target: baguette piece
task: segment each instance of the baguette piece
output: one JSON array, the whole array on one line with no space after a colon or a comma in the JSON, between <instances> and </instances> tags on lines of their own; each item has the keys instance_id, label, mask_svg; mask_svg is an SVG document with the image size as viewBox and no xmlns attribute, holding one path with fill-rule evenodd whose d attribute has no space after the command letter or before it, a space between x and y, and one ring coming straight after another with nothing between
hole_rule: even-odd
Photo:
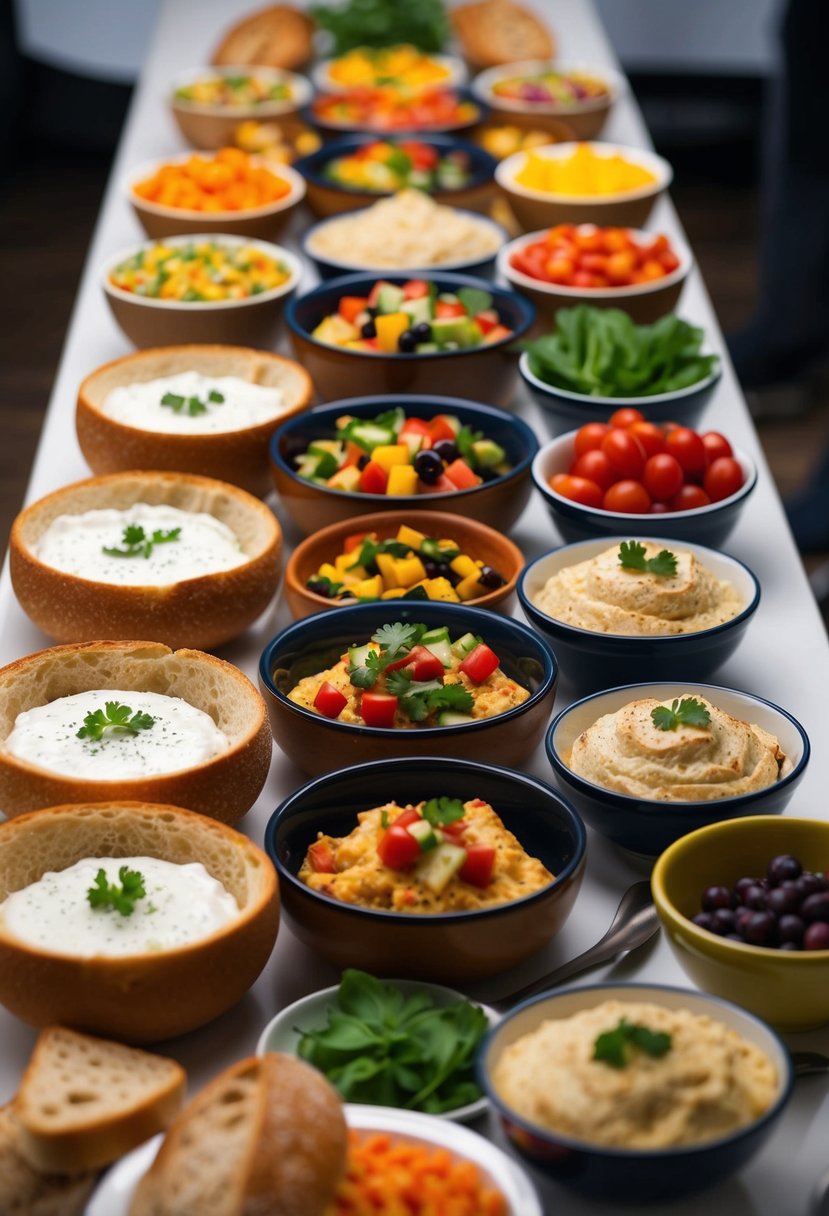
<instances>
[{"instance_id":1,"label":"baguette piece","mask_svg":"<svg viewBox=\"0 0 829 1216\"><path fill-rule=\"evenodd\" d=\"M153 1164L137 1188L129 1216L282 1216L323 1216L345 1168L347 1131L339 1096L325 1078L308 1064L283 1053L268 1053L262 1057L246 1059L224 1071L194 1098L171 1126Z\"/></svg>"},{"instance_id":2,"label":"baguette piece","mask_svg":"<svg viewBox=\"0 0 829 1216\"><path fill-rule=\"evenodd\" d=\"M95 1175L90 1173L73 1177L40 1174L31 1167L22 1155L20 1143L20 1127L11 1104L0 1107L0 1216L82 1216L95 1181Z\"/></svg>"},{"instance_id":3,"label":"baguette piece","mask_svg":"<svg viewBox=\"0 0 829 1216\"><path fill-rule=\"evenodd\" d=\"M451 10L450 19L461 45L464 57L473 67L484 68L514 61L552 59L556 50L555 41L549 29L536 13L509 0L481 0Z\"/></svg>"},{"instance_id":4,"label":"baguette piece","mask_svg":"<svg viewBox=\"0 0 829 1216\"><path fill-rule=\"evenodd\" d=\"M74 1174L104 1167L168 1126L182 1104L187 1075L175 1061L104 1039L96 1038L59 1026L42 1030L13 1106L20 1125L20 1151L32 1167L38 1171Z\"/></svg>"},{"instance_id":5,"label":"baguette piece","mask_svg":"<svg viewBox=\"0 0 829 1216\"><path fill-rule=\"evenodd\" d=\"M287 4L278 4L254 12L229 29L213 54L212 63L216 65L258 65L290 69L299 68L310 59L313 51L314 22L307 14Z\"/></svg>"}]
</instances>

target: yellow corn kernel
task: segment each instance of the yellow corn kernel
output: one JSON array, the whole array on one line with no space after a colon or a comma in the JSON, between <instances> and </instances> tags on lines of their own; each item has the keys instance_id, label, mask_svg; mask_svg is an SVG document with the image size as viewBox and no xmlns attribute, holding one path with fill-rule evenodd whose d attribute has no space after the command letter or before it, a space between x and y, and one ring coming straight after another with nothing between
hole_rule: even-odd
<instances>
[{"instance_id":1,"label":"yellow corn kernel","mask_svg":"<svg viewBox=\"0 0 829 1216\"><path fill-rule=\"evenodd\" d=\"M395 573L397 585L408 588L426 578L426 570L419 556L415 555L409 558L394 559Z\"/></svg>"},{"instance_id":2,"label":"yellow corn kernel","mask_svg":"<svg viewBox=\"0 0 829 1216\"><path fill-rule=\"evenodd\" d=\"M461 553L449 563L452 571L464 579L473 575L477 575L478 569L474 561L469 555Z\"/></svg>"},{"instance_id":3,"label":"yellow corn kernel","mask_svg":"<svg viewBox=\"0 0 829 1216\"><path fill-rule=\"evenodd\" d=\"M461 601L471 600L486 593L486 588L480 583L476 567L475 573L463 578L457 585L455 589Z\"/></svg>"},{"instance_id":4,"label":"yellow corn kernel","mask_svg":"<svg viewBox=\"0 0 829 1216\"><path fill-rule=\"evenodd\" d=\"M397 576L395 559L389 554L378 554L375 560L380 574L387 589L395 588L401 585Z\"/></svg>"},{"instance_id":5,"label":"yellow corn kernel","mask_svg":"<svg viewBox=\"0 0 829 1216\"><path fill-rule=\"evenodd\" d=\"M378 316L374 319L378 341L379 351L386 353L397 353L399 337L411 324L411 316L404 312L398 312Z\"/></svg>"},{"instance_id":6,"label":"yellow corn kernel","mask_svg":"<svg viewBox=\"0 0 829 1216\"><path fill-rule=\"evenodd\" d=\"M410 465L410 454L407 444L376 445L371 451L371 459L382 467L388 473L394 466Z\"/></svg>"},{"instance_id":7,"label":"yellow corn kernel","mask_svg":"<svg viewBox=\"0 0 829 1216\"><path fill-rule=\"evenodd\" d=\"M456 590L445 576L425 580L423 584L430 600L434 600L446 602L461 602Z\"/></svg>"},{"instance_id":8,"label":"yellow corn kernel","mask_svg":"<svg viewBox=\"0 0 829 1216\"><path fill-rule=\"evenodd\" d=\"M396 539L400 543L408 545L412 550L417 551L426 538L424 534L406 525L400 525Z\"/></svg>"},{"instance_id":9,"label":"yellow corn kernel","mask_svg":"<svg viewBox=\"0 0 829 1216\"><path fill-rule=\"evenodd\" d=\"M387 495L412 495L417 492L418 474L412 465L397 464L390 469L386 491Z\"/></svg>"}]
</instances>

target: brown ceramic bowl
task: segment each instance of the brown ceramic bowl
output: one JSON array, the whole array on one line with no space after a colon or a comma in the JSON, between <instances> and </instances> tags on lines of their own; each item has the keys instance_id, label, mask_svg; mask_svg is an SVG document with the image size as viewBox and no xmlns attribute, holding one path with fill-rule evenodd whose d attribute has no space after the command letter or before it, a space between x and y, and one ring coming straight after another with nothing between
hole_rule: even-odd
<instances>
[{"instance_id":1,"label":"brown ceramic bowl","mask_svg":"<svg viewBox=\"0 0 829 1216\"><path fill-rule=\"evenodd\" d=\"M281 121L294 114L310 100L312 89L307 77L279 68L239 66L203 67L177 79L170 100L171 110L178 126L187 141L195 148L210 150L233 144L238 124L249 121L260 122ZM176 96L179 89L219 76L240 77L253 75L269 85L286 84L292 95L284 100L265 101L255 104L233 106L201 103Z\"/></svg>"},{"instance_id":2,"label":"brown ceramic bowl","mask_svg":"<svg viewBox=\"0 0 829 1216\"><path fill-rule=\"evenodd\" d=\"M214 1019L237 1002L252 985L271 955L279 924L279 901L276 874L266 855L241 833L180 807L139 802L109 801L50 807L0 825L0 901L50 871L62 871L83 858L149 856L180 864L199 862L238 900L239 916L201 940L182 947L121 957L65 955L23 942L0 927L0 1002L18 1017L33 1025L66 1024L91 1033L136 1042L152 1042L183 1034Z\"/></svg>"},{"instance_id":3,"label":"brown ceramic bowl","mask_svg":"<svg viewBox=\"0 0 829 1216\"><path fill-rule=\"evenodd\" d=\"M0 806L8 817L58 804L110 800L135 800L179 805L233 825L256 801L268 775L272 749L266 706L251 682L232 664L195 650L172 651L160 643L106 641L54 647L25 657L0 669ZM20 713L63 697L95 689L144 690L180 698L209 714L229 739L229 749L211 759L175 772L121 780L94 780L35 766L10 754L4 745Z\"/></svg>"},{"instance_id":4,"label":"brown ceramic bowl","mask_svg":"<svg viewBox=\"0 0 829 1216\"><path fill-rule=\"evenodd\" d=\"M650 151L608 143L592 143L592 148L597 154L611 156L620 154L629 162L643 167L654 175L654 181L637 189L608 195L564 195L533 189L517 183L516 177L525 166L529 153L522 151L501 161L495 171L496 181L504 192L511 208L524 231L531 232L561 223L593 223L600 226L640 228L644 226L657 199L669 188L673 174L668 162ZM533 149L531 154L547 159L569 159L578 147L577 143L560 143Z\"/></svg>"},{"instance_id":5,"label":"brown ceramic bowl","mask_svg":"<svg viewBox=\"0 0 829 1216\"><path fill-rule=\"evenodd\" d=\"M261 348L272 348L279 335L286 299L297 287L303 267L296 256L280 246L235 235L225 235L215 228L208 238L223 245L252 246L282 263L289 271L288 279L277 287L242 299L214 301L182 301L144 296L123 289L110 282L110 273L124 261L152 247L157 242L150 240L123 250L107 260L101 271L101 285L114 318L129 340L139 348L196 343L228 344ZM164 241L165 245L189 244L205 237L201 230L190 235L172 237Z\"/></svg>"},{"instance_id":6,"label":"brown ceramic bowl","mask_svg":"<svg viewBox=\"0 0 829 1216\"><path fill-rule=\"evenodd\" d=\"M268 443L275 427L309 407L314 387L306 371L298 363L267 351L235 346L194 344L184 346L155 348L121 357L94 370L79 386L76 413L76 430L81 451L93 472L99 475L138 469L174 471L221 479L263 498L272 489L268 463ZM113 390L191 371L210 377L234 377L268 388L280 389L285 407L272 419L234 429L214 431L195 430L191 433L159 431L142 422L141 410L136 406L128 422L112 416L106 407L106 399Z\"/></svg>"},{"instance_id":7,"label":"brown ceramic bowl","mask_svg":"<svg viewBox=\"0 0 829 1216\"><path fill-rule=\"evenodd\" d=\"M504 64L482 71L472 82L472 93L490 108L490 121L514 125L524 129L549 130L555 135L559 123L565 122L572 131L572 138L583 140L595 138L603 128L615 103L625 86L623 77L605 68L594 70L583 64L563 64L553 60L527 60ZM545 71L579 72L602 82L608 90L601 97L579 101L567 105L548 102L533 102L499 96L494 90L500 81L522 75L536 75Z\"/></svg>"},{"instance_id":8,"label":"brown ceramic bowl","mask_svg":"<svg viewBox=\"0 0 829 1216\"><path fill-rule=\"evenodd\" d=\"M13 522L10 539L10 568L12 583L20 605L33 622L51 638L64 642L142 638L176 647L212 649L241 634L266 609L278 587L282 552L282 529L270 508L263 501L228 483L183 473L125 472L92 478L61 488L24 509ZM231 530L246 560L236 567L156 585L141 582L144 557L116 558L130 565L131 583L119 584L95 578L94 569L82 575L68 573L40 559L37 546L46 531L60 516L76 516L95 510L128 511L137 504L168 506L190 514L208 514ZM123 522L113 525L111 546L120 546ZM166 560L175 561L174 544L163 553Z\"/></svg>"},{"instance_id":9,"label":"brown ceramic bowl","mask_svg":"<svg viewBox=\"0 0 829 1216\"><path fill-rule=\"evenodd\" d=\"M557 663L547 644L537 633L512 618L478 608L433 601L397 601L364 604L306 617L283 630L264 648L259 665L259 684L268 707L273 736L286 756L303 771L313 775L358 762L384 759L392 755L411 758L427 755L444 755L465 761L485 755L494 762L519 766L541 741L555 695ZM340 660L348 647L366 642L381 625L394 622L423 622L431 629L446 626L453 641L470 632L484 639L498 655L503 673L531 694L524 702L493 716L453 725L403 728L379 728L333 720L295 703L287 696L302 678L326 671Z\"/></svg>"},{"instance_id":10,"label":"brown ceramic bowl","mask_svg":"<svg viewBox=\"0 0 829 1216\"><path fill-rule=\"evenodd\" d=\"M565 923L579 891L585 864L585 828L568 803L548 786L530 775L487 764L430 756L422 759L398 758L350 767L313 781L300 788L277 809L265 832L265 848L278 869L285 919L301 942L340 968L357 967L378 975L408 977L459 985L503 973L542 949ZM418 914L376 910L335 900L306 886L296 877L307 850L319 831L345 837L357 824L356 813L394 800L403 806L441 795L467 800L477 797L489 802L526 851L543 862L556 880L523 899L473 911Z\"/></svg>"},{"instance_id":11,"label":"brown ceramic bowl","mask_svg":"<svg viewBox=\"0 0 829 1216\"><path fill-rule=\"evenodd\" d=\"M481 596L465 602L475 607L494 608L506 612L514 598L515 586L524 562L522 553L507 537L474 519L440 512L398 510L354 517L328 526L305 539L292 553L285 569L284 593L295 619L330 609L354 605L355 599L338 601L319 594L307 587L308 579L316 573L321 563L333 561L336 555L342 552L345 538L354 534L373 532L381 539L394 539L402 523L434 539L447 538L456 541L461 551L498 571L505 579L504 585Z\"/></svg>"}]
</instances>

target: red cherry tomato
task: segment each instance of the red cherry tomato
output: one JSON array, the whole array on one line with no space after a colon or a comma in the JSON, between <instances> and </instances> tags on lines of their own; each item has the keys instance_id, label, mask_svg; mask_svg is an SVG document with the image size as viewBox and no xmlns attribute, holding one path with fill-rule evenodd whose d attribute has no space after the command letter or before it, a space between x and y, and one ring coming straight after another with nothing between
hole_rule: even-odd
<instances>
[{"instance_id":1,"label":"red cherry tomato","mask_svg":"<svg viewBox=\"0 0 829 1216\"><path fill-rule=\"evenodd\" d=\"M643 484L652 498L664 501L671 499L682 487L684 480L682 468L674 456L664 452L650 457L645 463L643 477Z\"/></svg>"},{"instance_id":2,"label":"red cherry tomato","mask_svg":"<svg viewBox=\"0 0 829 1216\"><path fill-rule=\"evenodd\" d=\"M680 490L670 501L669 506L672 511L682 511L699 508L710 505L711 500L702 487L692 484L686 484Z\"/></svg>"},{"instance_id":3,"label":"red cherry tomato","mask_svg":"<svg viewBox=\"0 0 829 1216\"><path fill-rule=\"evenodd\" d=\"M394 821L394 825L400 827L406 827L422 818L420 812L414 808L410 807L403 810Z\"/></svg>"},{"instance_id":4,"label":"red cherry tomato","mask_svg":"<svg viewBox=\"0 0 829 1216\"><path fill-rule=\"evenodd\" d=\"M651 507L651 499L643 485L638 480L626 479L617 482L609 488L604 497L603 505L605 510L622 513L639 514L645 514L649 512Z\"/></svg>"},{"instance_id":5,"label":"red cherry tomato","mask_svg":"<svg viewBox=\"0 0 829 1216\"><path fill-rule=\"evenodd\" d=\"M641 422L645 420L643 414L639 410L632 407L621 407L612 414L609 420L609 425L612 427L626 429L636 422Z\"/></svg>"},{"instance_id":6,"label":"red cherry tomato","mask_svg":"<svg viewBox=\"0 0 829 1216\"><path fill-rule=\"evenodd\" d=\"M358 485L359 492L385 494L388 481L388 474L382 466L374 461L370 460L362 471Z\"/></svg>"},{"instance_id":7,"label":"red cherry tomato","mask_svg":"<svg viewBox=\"0 0 829 1216\"><path fill-rule=\"evenodd\" d=\"M733 451L729 442L720 432L710 431L700 435L706 451L709 465L721 457L733 457Z\"/></svg>"},{"instance_id":8,"label":"red cherry tomato","mask_svg":"<svg viewBox=\"0 0 829 1216\"><path fill-rule=\"evenodd\" d=\"M360 713L366 725L372 727L381 727L385 728L393 726L398 703L398 697L390 695L365 691L362 696L360 706Z\"/></svg>"},{"instance_id":9,"label":"red cherry tomato","mask_svg":"<svg viewBox=\"0 0 829 1216\"><path fill-rule=\"evenodd\" d=\"M333 719L337 718L348 702L346 696L337 688L326 680L320 687L314 700L314 708L323 716Z\"/></svg>"},{"instance_id":10,"label":"red cherry tomato","mask_svg":"<svg viewBox=\"0 0 829 1216\"><path fill-rule=\"evenodd\" d=\"M662 514L669 513L671 509L667 502L654 501L651 505L649 514Z\"/></svg>"},{"instance_id":11,"label":"red cherry tomato","mask_svg":"<svg viewBox=\"0 0 829 1216\"><path fill-rule=\"evenodd\" d=\"M435 315L436 319L444 319L467 316L467 311L463 304L459 301L455 302L439 300L435 301Z\"/></svg>"},{"instance_id":12,"label":"red cherry tomato","mask_svg":"<svg viewBox=\"0 0 829 1216\"><path fill-rule=\"evenodd\" d=\"M498 668L499 658L491 648L484 643L479 643L467 656L460 665L460 671L475 683L482 683Z\"/></svg>"},{"instance_id":13,"label":"red cherry tomato","mask_svg":"<svg viewBox=\"0 0 829 1216\"><path fill-rule=\"evenodd\" d=\"M644 420L634 422L626 429L635 436L645 450L646 456L650 457L665 451L665 438L663 432L656 424Z\"/></svg>"},{"instance_id":14,"label":"red cherry tomato","mask_svg":"<svg viewBox=\"0 0 829 1216\"><path fill-rule=\"evenodd\" d=\"M579 457L570 468L570 474L595 482L604 492L618 477L607 457L603 452L597 449L591 449Z\"/></svg>"},{"instance_id":15,"label":"red cherry tomato","mask_svg":"<svg viewBox=\"0 0 829 1216\"><path fill-rule=\"evenodd\" d=\"M567 474L556 474L550 480L550 486L557 493L570 500L589 507L598 508L602 507L603 492L598 484L588 479Z\"/></svg>"},{"instance_id":16,"label":"red cherry tomato","mask_svg":"<svg viewBox=\"0 0 829 1216\"><path fill-rule=\"evenodd\" d=\"M737 492L743 484L743 472L738 462L731 457L722 456L716 459L710 464L703 481L703 488L713 502L717 502L729 497Z\"/></svg>"},{"instance_id":17,"label":"red cherry tomato","mask_svg":"<svg viewBox=\"0 0 829 1216\"><path fill-rule=\"evenodd\" d=\"M490 883L493 873L496 853L495 846L483 844L469 844L464 846L467 854L466 858L458 873L458 877L463 881L479 887L485 887Z\"/></svg>"},{"instance_id":18,"label":"red cherry tomato","mask_svg":"<svg viewBox=\"0 0 829 1216\"><path fill-rule=\"evenodd\" d=\"M317 841L308 848L307 855L309 863L313 871L317 873L335 873L335 867L334 856L329 844L325 841Z\"/></svg>"},{"instance_id":19,"label":"red cherry tomato","mask_svg":"<svg viewBox=\"0 0 829 1216\"><path fill-rule=\"evenodd\" d=\"M443 677L445 669L441 660L426 647L422 645L417 645L409 652L406 668L412 672L412 678L417 681L427 681Z\"/></svg>"},{"instance_id":20,"label":"red cherry tomato","mask_svg":"<svg viewBox=\"0 0 829 1216\"><path fill-rule=\"evenodd\" d=\"M601 449L619 477L637 479L641 478L645 462L645 452L638 440L629 432L618 429L613 429L603 439Z\"/></svg>"},{"instance_id":21,"label":"red cherry tomato","mask_svg":"<svg viewBox=\"0 0 829 1216\"><path fill-rule=\"evenodd\" d=\"M666 437L666 451L675 457L685 473L692 476L701 475L705 471L707 460L705 447L700 436L690 428L680 426L671 430Z\"/></svg>"},{"instance_id":22,"label":"red cherry tomato","mask_svg":"<svg viewBox=\"0 0 829 1216\"><path fill-rule=\"evenodd\" d=\"M377 853L384 865L392 869L406 869L415 864L423 854L420 845L416 838L404 827L395 822L385 832L377 845Z\"/></svg>"},{"instance_id":23,"label":"red cherry tomato","mask_svg":"<svg viewBox=\"0 0 829 1216\"><path fill-rule=\"evenodd\" d=\"M611 429L607 424L599 422L593 422L584 425L576 432L574 443L574 456L579 457L587 451L600 448L603 438Z\"/></svg>"}]
</instances>

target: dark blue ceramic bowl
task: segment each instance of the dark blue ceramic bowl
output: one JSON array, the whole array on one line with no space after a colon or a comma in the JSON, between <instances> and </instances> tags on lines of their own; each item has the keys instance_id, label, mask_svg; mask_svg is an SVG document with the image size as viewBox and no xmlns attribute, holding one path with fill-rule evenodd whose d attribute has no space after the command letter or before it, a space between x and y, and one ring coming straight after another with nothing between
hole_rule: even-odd
<instances>
[{"instance_id":1,"label":"dark blue ceramic bowl","mask_svg":"<svg viewBox=\"0 0 829 1216\"><path fill-rule=\"evenodd\" d=\"M432 143L433 134L449 134L459 131L465 131L485 121L489 114L489 108L468 89L450 86L444 90L454 93L459 101L472 103L478 109L474 116L437 126L413 126L406 130L396 128L392 131L372 125L368 126L360 123L338 123L321 118L316 112L313 101L300 110L301 117L304 122L331 138L352 134L370 135L374 139L384 139L390 135L396 138L417 138Z\"/></svg>"},{"instance_id":2,"label":"dark blue ceramic bowl","mask_svg":"<svg viewBox=\"0 0 829 1216\"><path fill-rule=\"evenodd\" d=\"M380 975L413 975L454 984L502 973L542 948L563 925L575 901L584 872L587 834L578 816L561 796L533 776L488 764L427 755L416 759L396 758L359 764L322 776L302 786L280 805L267 825L264 847L279 871L282 913L297 938L341 968L355 966ZM467 800L477 797L489 802L528 853L540 859L556 880L521 899L480 909L419 915L374 909L331 899L300 882L296 876L308 849L320 831L339 837L348 835L357 824L356 813L394 801L403 806L440 795Z\"/></svg>"},{"instance_id":3,"label":"dark blue ceramic bowl","mask_svg":"<svg viewBox=\"0 0 829 1216\"><path fill-rule=\"evenodd\" d=\"M659 424L672 421L691 427L695 426L718 387L721 377L719 366L707 377L696 384L674 392L642 397L595 397L568 391L546 383L532 372L529 365L529 354L525 350L519 361L519 373L531 396L550 419L553 434L559 435L593 421L607 421L616 410L623 407L638 408L649 421Z\"/></svg>"},{"instance_id":4,"label":"dark blue ceramic bowl","mask_svg":"<svg viewBox=\"0 0 829 1216\"><path fill-rule=\"evenodd\" d=\"M751 570L737 559L701 546L684 543L681 548L694 554L701 564L715 576L734 585L745 606L735 617L711 628L683 634L639 635L601 632L571 625L548 614L536 603L548 580L564 568L586 561L631 538L630 534L573 543L547 553L525 566L516 588L525 617L551 642L566 678L579 689L593 690L643 679L704 680L720 667L738 647L760 602L760 585ZM656 543L669 549L676 547L672 541L660 538ZM635 535L638 541L654 541L652 537Z\"/></svg>"},{"instance_id":5,"label":"dark blue ceramic bowl","mask_svg":"<svg viewBox=\"0 0 829 1216\"><path fill-rule=\"evenodd\" d=\"M310 535L328 524L373 511L405 508L443 510L471 517L505 531L523 512L532 491L530 467L539 447L533 431L516 415L478 402L442 396L393 394L345 399L314 408L284 423L273 435L270 446L270 461L278 495L304 534ZM486 435L504 448L511 471L468 490L445 493L391 496L355 492L349 493L314 484L298 476L293 459L305 451L312 440L335 438L335 419L345 414L370 419L393 407L402 406L408 415L429 420L439 414L449 414Z\"/></svg>"},{"instance_id":6,"label":"dark blue ceramic bowl","mask_svg":"<svg viewBox=\"0 0 829 1216\"><path fill-rule=\"evenodd\" d=\"M655 857L678 838L714 822L745 816L782 813L803 776L811 752L808 737L799 722L786 711L764 699L745 692L697 682L661 681L626 685L596 693L572 703L553 720L545 740L546 752L560 788L571 800L586 822L596 831L620 847L640 855ZM652 697L662 701L694 695L703 695L709 702L739 720L757 725L776 737L791 766L774 784L755 792L700 802L660 801L614 792L574 774L567 764L575 739L598 719L642 698Z\"/></svg>"},{"instance_id":7,"label":"dark blue ceramic bowl","mask_svg":"<svg viewBox=\"0 0 829 1216\"><path fill-rule=\"evenodd\" d=\"M558 667L548 645L533 630L511 618L462 605L432 601L392 600L344 608L308 617L284 629L264 648L259 667L259 684L267 704L274 738L288 757L304 771L313 775L358 762L401 756L446 755L462 760L477 759L484 755L493 762L514 765L524 760L541 740L552 708ZM447 626L453 640L470 631L483 638L499 657L502 671L531 694L528 699L504 712L459 725L405 728L379 728L328 719L289 700L287 693L305 676L323 672L336 663L349 646L367 642L380 625L397 621L426 623L430 628Z\"/></svg>"},{"instance_id":8,"label":"dark blue ceramic bowl","mask_svg":"<svg viewBox=\"0 0 829 1216\"><path fill-rule=\"evenodd\" d=\"M551 489L549 482L553 475L567 472L573 458L574 431L570 431L544 444L533 462L532 477L561 536L568 542L604 537L617 536L622 528L628 528L630 536L643 535L671 539L677 542L696 542L716 549L720 547L735 526L757 481L756 468L749 455L734 448L734 456L743 469L744 481L740 489L730 497L704 507L683 511L660 514L625 514L585 506L565 498Z\"/></svg>"},{"instance_id":9,"label":"dark blue ceramic bowl","mask_svg":"<svg viewBox=\"0 0 829 1216\"><path fill-rule=\"evenodd\" d=\"M593 1198L616 1204L634 1205L677 1198L719 1183L743 1167L765 1145L792 1094L793 1070L788 1050L776 1033L759 1019L733 1003L696 991L653 984L609 984L566 989L525 1003L503 1018L489 1033L478 1054L478 1079L489 1097L512 1147L534 1168L559 1183ZM602 1146L555 1132L520 1115L502 1098L492 1083L493 1070L505 1049L549 1019L564 1019L609 1000L651 1003L673 1009L682 1009L724 1024L765 1053L775 1066L778 1082L777 1094L765 1114L730 1134L699 1144L651 1150ZM556 1087L556 1076L541 1074L540 1081L552 1090Z\"/></svg>"}]
</instances>

